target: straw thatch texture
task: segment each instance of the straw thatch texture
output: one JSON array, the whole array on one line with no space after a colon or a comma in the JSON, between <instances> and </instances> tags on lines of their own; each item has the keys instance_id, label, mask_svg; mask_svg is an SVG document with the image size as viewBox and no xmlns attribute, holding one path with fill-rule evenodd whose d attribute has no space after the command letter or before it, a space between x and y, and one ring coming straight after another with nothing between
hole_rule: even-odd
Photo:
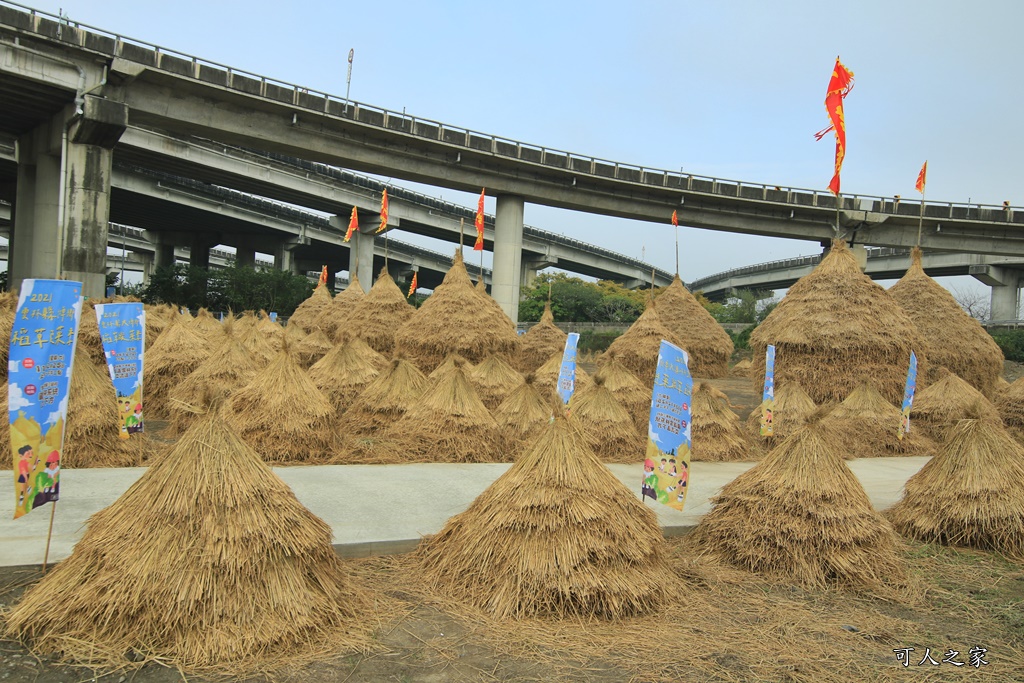
<instances>
[{"instance_id":1,"label":"straw thatch texture","mask_svg":"<svg viewBox=\"0 0 1024 683\"><path fill-rule=\"evenodd\" d=\"M894 403L901 401L911 352L916 350L919 362L919 377L926 378L927 364L913 323L886 291L861 272L853 255L843 241L835 241L830 251L812 273L800 279L750 336L755 371L751 374L756 389L760 390L765 368L765 352L768 345L776 345L775 381L780 385L796 380L817 404L843 400L862 381L872 381L887 400Z\"/></svg>"},{"instance_id":2,"label":"straw thatch texture","mask_svg":"<svg viewBox=\"0 0 1024 683\"><path fill-rule=\"evenodd\" d=\"M1004 356L1000 348L979 322L964 311L949 291L925 274L921 264L921 250L914 246L911 257L911 265L904 276L887 291L907 314L917 328L922 343L920 347L932 368L946 367L987 396L993 397L996 379L1003 373Z\"/></svg>"},{"instance_id":3,"label":"straw thatch texture","mask_svg":"<svg viewBox=\"0 0 1024 683\"><path fill-rule=\"evenodd\" d=\"M345 410L367 386L372 381L378 376L386 362L382 356L371 349L360 339L352 339L336 346L309 369L309 376L328 399L337 413Z\"/></svg>"},{"instance_id":4,"label":"straw thatch texture","mask_svg":"<svg viewBox=\"0 0 1024 683\"><path fill-rule=\"evenodd\" d=\"M722 378L728 375L728 361L733 352L733 340L724 329L684 286L677 273L671 284L660 292L654 301L660 323L681 341L680 347L686 350L689 356L689 368L692 376L704 378Z\"/></svg>"},{"instance_id":5,"label":"straw thatch texture","mask_svg":"<svg viewBox=\"0 0 1024 683\"><path fill-rule=\"evenodd\" d=\"M336 431L335 410L327 398L297 364L287 343L272 363L260 371L248 385L232 394L227 403L226 417L242 438L268 462L281 464L323 462L330 460L339 446L339 438Z\"/></svg>"},{"instance_id":6,"label":"straw thatch texture","mask_svg":"<svg viewBox=\"0 0 1024 683\"><path fill-rule=\"evenodd\" d=\"M460 367L467 373L471 372L476 367L456 352L446 357L443 363L439 365L431 372L427 375L427 379L434 381L446 377Z\"/></svg>"},{"instance_id":7,"label":"straw thatch texture","mask_svg":"<svg viewBox=\"0 0 1024 683\"><path fill-rule=\"evenodd\" d=\"M334 348L334 344L321 328L314 328L294 345L294 351L297 363L304 369L308 369L326 355L330 350Z\"/></svg>"},{"instance_id":8,"label":"straw thatch texture","mask_svg":"<svg viewBox=\"0 0 1024 683\"><path fill-rule=\"evenodd\" d=\"M172 309L166 305L156 305L144 304L145 318L145 349L148 350L164 330L170 324Z\"/></svg>"},{"instance_id":9,"label":"straw thatch texture","mask_svg":"<svg viewBox=\"0 0 1024 683\"><path fill-rule=\"evenodd\" d=\"M474 500L467 510L449 520L440 533L425 540L418 551L427 580L437 590L474 604L503 619L535 616L621 618L658 611L669 585L663 538L655 516L592 454L583 436L562 418L556 418L517 462Z\"/></svg>"},{"instance_id":10,"label":"straw thatch texture","mask_svg":"<svg viewBox=\"0 0 1024 683\"><path fill-rule=\"evenodd\" d=\"M1000 393L995 403L1001 417L1008 427L1024 428L1024 376L1016 380Z\"/></svg>"},{"instance_id":11,"label":"straw thatch texture","mask_svg":"<svg viewBox=\"0 0 1024 683\"><path fill-rule=\"evenodd\" d=\"M661 323L655 306L649 301L643 313L626 331L612 342L602 358L613 355L646 386L653 386L661 341L665 340L686 350L681 340Z\"/></svg>"},{"instance_id":12,"label":"straw thatch texture","mask_svg":"<svg viewBox=\"0 0 1024 683\"><path fill-rule=\"evenodd\" d=\"M482 402L490 410L494 410L503 401L523 382L523 376L517 371L505 360L497 356L490 355L483 362L467 371L467 375Z\"/></svg>"},{"instance_id":13,"label":"straw thatch texture","mask_svg":"<svg viewBox=\"0 0 1024 683\"><path fill-rule=\"evenodd\" d=\"M993 550L1019 560L1024 558L1024 449L1009 436L999 423L989 420L971 419L961 421L953 428L945 445L921 470L907 481L902 499L888 511L888 516L900 533L925 542Z\"/></svg>"},{"instance_id":14,"label":"straw thatch texture","mask_svg":"<svg viewBox=\"0 0 1024 683\"><path fill-rule=\"evenodd\" d=\"M330 306L324 307L314 322L314 326L322 329L332 341L338 342L343 340L339 337L348 323L350 314L365 295L356 273L352 271L349 286L334 297Z\"/></svg>"},{"instance_id":15,"label":"straw thatch texture","mask_svg":"<svg viewBox=\"0 0 1024 683\"><path fill-rule=\"evenodd\" d=\"M100 668L128 667L131 653L188 671L208 671L237 675L276 668L286 664L336 656L340 650L365 649L369 630L359 624L367 605L331 546L332 529L299 503L290 489L260 461L259 456L212 413L200 420L119 499L93 517L70 557L56 565L7 616L7 635L25 640L42 653L60 653L78 663Z\"/></svg>"},{"instance_id":16,"label":"straw thatch texture","mask_svg":"<svg viewBox=\"0 0 1024 683\"><path fill-rule=\"evenodd\" d=\"M642 435L646 435L648 430L651 410L652 389L644 386L636 377L611 354L603 363L595 374L594 379L602 379L605 386L615 397L631 416L638 432Z\"/></svg>"},{"instance_id":17,"label":"straw thatch texture","mask_svg":"<svg viewBox=\"0 0 1024 683\"><path fill-rule=\"evenodd\" d=\"M553 413L549 397L550 392L543 393L537 389L532 373L526 376L521 383L494 411L494 417L507 445L511 460L517 460L525 445L531 442L549 421Z\"/></svg>"},{"instance_id":18,"label":"straw thatch texture","mask_svg":"<svg viewBox=\"0 0 1024 683\"><path fill-rule=\"evenodd\" d=\"M311 330L319 317L327 307L332 305L331 293L326 285L318 285L309 297L298 306L289 318L288 324L297 326L306 331Z\"/></svg>"},{"instance_id":19,"label":"straw thatch texture","mask_svg":"<svg viewBox=\"0 0 1024 683\"><path fill-rule=\"evenodd\" d=\"M205 308L200 308L195 316L189 323L198 334L210 344L219 344L223 337L223 324L216 318Z\"/></svg>"},{"instance_id":20,"label":"straw thatch texture","mask_svg":"<svg viewBox=\"0 0 1024 683\"><path fill-rule=\"evenodd\" d=\"M940 368L937 374L941 378L917 394L912 405L911 420L912 431L918 429L935 441L944 441L948 431L961 420L975 417L991 421L1000 421L999 411L982 393L955 374L944 368Z\"/></svg>"},{"instance_id":21,"label":"straw thatch texture","mask_svg":"<svg viewBox=\"0 0 1024 683\"><path fill-rule=\"evenodd\" d=\"M397 358L373 380L347 409L342 420L342 428L345 433L362 436L374 436L405 414L406 410L419 400L428 384L427 378L410 362L401 358Z\"/></svg>"},{"instance_id":22,"label":"straw thatch texture","mask_svg":"<svg viewBox=\"0 0 1024 683\"><path fill-rule=\"evenodd\" d=\"M561 368L564 349L554 354L539 368L534 372L535 384L540 391L547 392L556 392ZM577 361L575 372L575 391L578 392L587 389L593 382L592 378Z\"/></svg>"},{"instance_id":23,"label":"straw thatch texture","mask_svg":"<svg viewBox=\"0 0 1024 683\"><path fill-rule=\"evenodd\" d=\"M350 311L344 333L361 338L373 349L386 356L390 356L394 348L396 331L415 313L416 309L408 303L406 298L386 269L382 269L376 281L368 293L357 302Z\"/></svg>"},{"instance_id":24,"label":"straw thatch texture","mask_svg":"<svg viewBox=\"0 0 1024 683\"><path fill-rule=\"evenodd\" d=\"M145 409L147 419L166 419L170 418L169 403L171 391L180 384L210 356L211 348L195 331L189 323L191 316L178 315L146 354L144 372Z\"/></svg>"},{"instance_id":25,"label":"straw thatch texture","mask_svg":"<svg viewBox=\"0 0 1024 683\"><path fill-rule=\"evenodd\" d=\"M638 431L632 417L604 384L603 379L595 377L593 381L587 388L574 392L569 404L570 421L578 425L588 444L598 458L604 462L630 463L643 461L646 448L646 431L642 434Z\"/></svg>"},{"instance_id":26,"label":"straw thatch texture","mask_svg":"<svg viewBox=\"0 0 1024 683\"><path fill-rule=\"evenodd\" d=\"M749 359L743 359L738 362L730 369L729 376L747 377L751 376L751 372L753 371L753 362Z\"/></svg>"},{"instance_id":27,"label":"straw thatch texture","mask_svg":"<svg viewBox=\"0 0 1024 683\"><path fill-rule=\"evenodd\" d=\"M94 306L92 302L83 302L79 325L77 346L83 347L92 363L101 367L106 367L106 361L102 343L102 338L99 328ZM9 340L10 334L5 339Z\"/></svg>"},{"instance_id":28,"label":"straw thatch texture","mask_svg":"<svg viewBox=\"0 0 1024 683\"><path fill-rule=\"evenodd\" d=\"M493 309L482 304L480 296L473 288L459 251L443 281L396 333L395 342L423 372L430 372L451 353L457 353L476 364L491 353L510 361L518 354L519 341L514 324L502 313L499 317Z\"/></svg>"},{"instance_id":29,"label":"straw thatch texture","mask_svg":"<svg viewBox=\"0 0 1024 683\"><path fill-rule=\"evenodd\" d=\"M937 447L933 440L921 432L914 430L906 434L902 440L898 439L899 427L903 417L900 409L891 404L869 382L862 382L847 398L833 409L822 422L823 429L833 430L846 458L908 456L932 456Z\"/></svg>"},{"instance_id":30,"label":"straw thatch texture","mask_svg":"<svg viewBox=\"0 0 1024 683\"><path fill-rule=\"evenodd\" d=\"M780 577L808 587L839 586L870 589L901 580L906 575L898 549L898 538L889 523L873 509L865 491L826 437L819 433L816 425L807 425L786 439L759 463L724 487L691 535L696 546L732 565L757 573Z\"/></svg>"},{"instance_id":31,"label":"straw thatch texture","mask_svg":"<svg viewBox=\"0 0 1024 683\"><path fill-rule=\"evenodd\" d=\"M773 412L772 417L773 435L764 437L760 435L761 418L764 407L763 403L750 413L746 422L747 432L759 439L768 447L772 448L803 426L818 407L797 382L792 381L776 386L773 401Z\"/></svg>"},{"instance_id":32,"label":"straw thatch texture","mask_svg":"<svg viewBox=\"0 0 1024 683\"><path fill-rule=\"evenodd\" d=\"M553 317L549 302L547 302L539 322L529 328L520 338L521 344L516 364L517 369L523 373L536 371L554 355L563 352L568 335L554 324Z\"/></svg>"},{"instance_id":33,"label":"straw thatch texture","mask_svg":"<svg viewBox=\"0 0 1024 683\"><path fill-rule=\"evenodd\" d=\"M253 316L251 312L247 312L239 322L238 340L248 351L258 367L265 367L278 354L272 339L266 333L262 327L262 323ZM280 329L280 326L275 323L269 323Z\"/></svg>"},{"instance_id":34,"label":"straw thatch texture","mask_svg":"<svg viewBox=\"0 0 1024 683\"><path fill-rule=\"evenodd\" d=\"M497 423L477 395L463 368L459 367L429 384L419 398L408 408L403 416L391 424L384 438L401 457L403 461L438 462L502 462L507 460L507 448L501 437Z\"/></svg>"},{"instance_id":35,"label":"straw thatch texture","mask_svg":"<svg viewBox=\"0 0 1024 683\"><path fill-rule=\"evenodd\" d=\"M707 462L755 460L762 455L759 445L746 433L739 418L716 394L712 386L704 382L698 382L693 389L691 407L692 443L691 450L692 460Z\"/></svg>"}]
</instances>

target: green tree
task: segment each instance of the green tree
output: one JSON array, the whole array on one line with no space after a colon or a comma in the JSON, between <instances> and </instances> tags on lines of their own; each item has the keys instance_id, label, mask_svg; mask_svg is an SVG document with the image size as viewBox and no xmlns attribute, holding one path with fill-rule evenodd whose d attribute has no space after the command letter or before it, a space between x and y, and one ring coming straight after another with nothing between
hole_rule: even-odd
<instances>
[{"instance_id":1,"label":"green tree","mask_svg":"<svg viewBox=\"0 0 1024 683\"><path fill-rule=\"evenodd\" d=\"M235 266L211 271L180 264L172 267L157 268L140 296L146 303L169 303L194 309L201 307L221 311L265 310L278 312L283 316L289 315L312 293L313 283L303 276L275 269L257 269L247 266Z\"/></svg>"},{"instance_id":2,"label":"green tree","mask_svg":"<svg viewBox=\"0 0 1024 683\"><path fill-rule=\"evenodd\" d=\"M542 273L531 287L523 287L519 315L521 321L538 321L542 315L550 286L552 314L556 321L586 322L632 322L638 317L643 307L636 294L614 283L608 282L591 283L564 273Z\"/></svg>"},{"instance_id":3,"label":"green tree","mask_svg":"<svg viewBox=\"0 0 1024 683\"><path fill-rule=\"evenodd\" d=\"M719 305L714 309L709 308L709 312L721 323L760 323L777 304L772 291L757 291L741 289L723 305Z\"/></svg>"}]
</instances>

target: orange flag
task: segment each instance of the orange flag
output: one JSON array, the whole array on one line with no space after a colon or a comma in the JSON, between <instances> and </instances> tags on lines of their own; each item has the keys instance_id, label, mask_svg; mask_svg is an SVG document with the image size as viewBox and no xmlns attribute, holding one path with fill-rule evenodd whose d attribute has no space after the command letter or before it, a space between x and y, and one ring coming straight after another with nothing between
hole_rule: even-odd
<instances>
[{"instance_id":1,"label":"orange flag","mask_svg":"<svg viewBox=\"0 0 1024 683\"><path fill-rule=\"evenodd\" d=\"M380 215L380 226L376 232L379 233L385 230L387 226L388 216L388 208L389 206L387 190L385 189L382 195L382 201Z\"/></svg>"},{"instance_id":2,"label":"orange flag","mask_svg":"<svg viewBox=\"0 0 1024 683\"><path fill-rule=\"evenodd\" d=\"M854 85L854 74L843 66L838 57L829 83L825 100L825 104L831 125L815 134L815 138L819 140L831 130L835 130L836 144L834 175L827 188L837 196L840 191L840 172L845 155L846 143L846 131L843 101Z\"/></svg>"},{"instance_id":3,"label":"orange flag","mask_svg":"<svg viewBox=\"0 0 1024 683\"><path fill-rule=\"evenodd\" d=\"M349 223L346 235L344 239L345 242L349 242L353 233L358 230L358 222L357 207L353 206Z\"/></svg>"},{"instance_id":4,"label":"orange flag","mask_svg":"<svg viewBox=\"0 0 1024 683\"><path fill-rule=\"evenodd\" d=\"M925 189L927 169L927 161L925 161L920 171L916 181L915 188L924 195Z\"/></svg>"},{"instance_id":5,"label":"orange flag","mask_svg":"<svg viewBox=\"0 0 1024 683\"><path fill-rule=\"evenodd\" d=\"M672 216L671 218L671 222L673 226L678 227L678 220L677 211L673 210Z\"/></svg>"},{"instance_id":6,"label":"orange flag","mask_svg":"<svg viewBox=\"0 0 1024 683\"><path fill-rule=\"evenodd\" d=\"M478 202L478 206L475 221L475 225L477 232L477 238L474 247L474 251L482 251L484 247L484 213L485 187L481 192Z\"/></svg>"},{"instance_id":7,"label":"orange flag","mask_svg":"<svg viewBox=\"0 0 1024 683\"><path fill-rule=\"evenodd\" d=\"M407 295L407 298L412 296L415 292L418 286L418 272L414 271L410 285Z\"/></svg>"},{"instance_id":8,"label":"orange flag","mask_svg":"<svg viewBox=\"0 0 1024 683\"><path fill-rule=\"evenodd\" d=\"M328 274L327 265L323 265L321 273L319 279L318 285L325 285L327 282Z\"/></svg>"}]
</instances>

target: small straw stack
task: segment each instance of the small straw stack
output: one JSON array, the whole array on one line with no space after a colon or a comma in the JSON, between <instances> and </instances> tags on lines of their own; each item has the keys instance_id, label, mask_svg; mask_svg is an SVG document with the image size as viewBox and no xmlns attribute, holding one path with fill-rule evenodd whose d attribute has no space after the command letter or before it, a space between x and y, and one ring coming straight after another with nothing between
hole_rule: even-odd
<instances>
[{"instance_id":1,"label":"small straw stack","mask_svg":"<svg viewBox=\"0 0 1024 683\"><path fill-rule=\"evenodd\" d=\"M743 359L738 362L730 369L729 374L730 376L745 377L749 377L753 369L753 364L750 359Z\"/></svg>"},{"instance_id":2,"label":"small straw stack","mask_svg":"<svg viewBox=\"0 0 1024 683\"><path fill-rule=\"evenodd\" d=\"M921 470L907 481L902 499L888 511L888 517L900 533L924 542L996 551L1016 560L1024 560L1024 449L1008 435L998 422L985 419L961 420L952 430L944 447Z\"/></svg>"},{"instance_id":3,"label":"small straw stack","mask_svg":"<svg viewBox=\"0 0 1024 683\"><path fill-rule=\"evenodd\" d=\"M772 436L761 436L760 430L764 403L760 404L748 417L746 422L747 432L761 440L769 448L773 448L783 440L803 426L818 407L797 382L791 381L784 384L776 386L773 401L773 413L772 418L773 432Z\"/></svg>"},{"instance_id":4,"label":"small straw stack","mask_svg":"<svg viewBox=\"0 0 1024 683\"><path fill-rule=\"evenodd\" d=\"M482 362L468 371L468 377L482 402L490 410L496 409L523 381L523 376L505 360L498 356L490 355Z\"/></svg>"},{"instance_id":5,"label":"small straw stack","mask_svg":"<svg viewBox=\"0 0 1024 683\"><path fill-rule=\"evenodd\" d=\"M705 382L699 382L694 386L691 407L692 439L692 460L704 462L742 461L755 460L761 455L760 450L744 430L739 418L716 394L716 390Z\"/></svg>"},{"instance_id":6,"label":"small straw stack","mask_svg":"<svg viewBox=\"0 0 1024 683\"><path fill-rule=\"evenodd\" d=\"M180 671L242 676L315 660L333 658L343 651L365 651L369 642L368 604L331 547L332 528L301 505L290 490L233 431L212 412L201 419L123 495L109 507L93 515L70 557L57 565L7 614L6 636L26 641L39 653L60 654L78 664L99 669L130 668L137 659L154 660Z\"/></svg>"},{"instance_id":7,"label":"small straw stack","mask_svg":"<svg viewBox=\"0 0 1024 683\"><path fill-rule=\"evenodd\" d=\"M510 459L516 460L527 444L531 443L549 421L553 413L549 390L543 393L536 388L534 375L528 372L520 385L494 410L494 417L501 431L503 439L509 447Z\"/></svg>"},{"instance_id":8,"label":"small straw stack","mask_svg":"<svg viewBox=\"0 0 1024 683\"><path fill-rule=\"evenodd\" d=\"M665 340L687 351L678 337L661 323L654 305L649 300L646 307L639 318L609 346L602 359L613 355L646 386L653 386L661 341Z\"/></svg>"},{"instance_id":9,"label":"small straw stack","mask_svg":"<svg viewBox=\"0 0 1024 683\"><path fill-rule=\"evenodd\" d=\"M344 411L379 373L386 362L382 356L371 349L360 339L351 339L337 345L309 369L309 375L313 382L325 395L338 414Z\"/></svg>"},{"instance_id":10,"label":"small straw stack","mask_svg":"<svg viewBox=\"0 0 1024 683\"><path fill-rule=\"evenodd\" d=\"M396 332L417 310L409 304L404 294L396 284L386 268L383 268L369 292L352 307L344 330L346 334L362 338L372 348L385 356L390 357L394 349Z\"/></svg>"},{"instance_id":11,"label":"small straw stack","mask_svg":"<svg viewBox=\"0 0 1024 683\"><path fill-rule=\"evenodd\" d=\"M1004 423L1013 437L1019 442L1024 444L1024 376L1016 380L1006 388L998 395L995 404Z\"/></svg>"},{"instance_id":12,"label":"small straw stack","mask_svg":"<svg viewBox=\"0 0 1024 683\"><path fill-rule=\"evenodd\" d=\"M172 309L166 305L156 305L144 304L145 318L145 349L148 350L168 325L171 320Z\"/></svg>"},{"instance_id":13,"label":"small straw stack","mask_svg":"<svg viewBox=\"0 0 1024 683\"><path fill-rule=\"evenodd\" d=\"M415 365L403 358L397 358L373 380L347 409L342 420L344 431L349 434L361 436L373 437L403 416L407 410L419 400L428 384L428 380Z\"/></svg>"},{"instance_id":14,"label":"small straw stack","mask_svg":"<svg viewBox=\"0 0 1024 683\"><path fill-rule=\"evenodd\" d=\"M506 448L495 420L477 395L464 369L459 365L455 370L433 381L400 418L391 424L384 438L405 461L434 462L502 462L506 460Z\"/></svg>"},{"instance_id":15,"label":"small straw stack","mask_svg":"<svg viewBox=\"0 0 1024 683\"><path fill-rule=\"evenodd\" d=\"M320 315L332 304L332 296L327 286L318 284L309 297L297 306L295 310L289 318L288 325L294 325L308 331L312 329Z\"/></svg>"},{"instance_id":16,"label":"small straw stack","mask_svg":"<svg viewBox=\"0 0 1024 683\"><path fill-rule=\"evenodd\" d=\"M938 442L944 442L948 432L961 420L974 417L997 422L1001 419L998 410L980 391L946 368L939 368L936 374L939 379L916 395L912 406L911 419L912 431L919 428L925 435Z\"/></svg>"},{"instance_id":17,"label":"small straw stack","mask_svg":"<svg viewBox=\"0 0 1024 683\"><path fill-rule=\"evenodd\" d=\"M428 380L436 381L447 376L455 371L456 369L461 367L466 373L470 373L475 367L472 363L468 362L464 357L456 353L447 356L443 362L427 375Z\"/></svg>"},{"instance_id":18,"label":"small straw stack","mask_svg":"<svg viewBox=\"0 0 1024 683\"><path fill-rule=\"evenodd\" d=\"M651 388L646 387L624 366L611 353L595 373L594 380L599 378L604 381L604 386L610 391L631 416L638 432L642 435L646 435L649 428L652 394Z\"/></svg>"},{"instance_id":19,"label":"small straw stack","mask_svg":"<svg viewBox=\"0 0 1024 683\"><path fill-rule=\"evenodd\" d=\"M333 298L330 306L323 307L319 315L314 322L313 327L319 327L333 341L337 342L342 341L339 336L348 324L351 313L365 295L356 273L353 271L347 288Z\"/></svg>"},{"instance_id":20,"label":"small straw stack","mask_svg":"<svg viewBox=\"0 0 1024 683\"><path fill-rule=\"evenodd\" d=\"M324 462L330 460L339 446L339 439L335 425L335 410L326 397L296 363L287 341L276 359L259 373L247 386L233 393L227 401L225 416L239 435L269 463L284 464Z\"/></svg>"},{"instance_id":21,"label":"small straw stack","mask_svg":"<svg viewBox=\"0 0 1024 683\"><path fill-rule=\"evenodd\" d=\"M695 377L708 378L722 378L728 375L728 362L734 350L732 339L724 329L685 287L677 272L671 284L660 292L653 301L660 322L681 342L679 346L688 352L690 373Z\"/></svg>"},{"instance_id":22,"label":"small straw stack","mask_svg":"<svg viewBox=\"0 0 1024 683\"><path fill-rule=\"evenodd\" d=\"M334 348L334 344L324 331L316 327L294 345L294 351L297 362L301 368L308 370Z\"/></svg>"},{"instance_id":23,"label":"small straw stack","mask_svg":"<svg viewBox=\"0 0 1024 683\"><path fill-rule=\"evenodd\" d=\"M638 431L632 417L604 384L603 379L595 376L592 383L585 389L576 391L569 403L570 421L578 425L588 444L598 458L603 462L630 463L642 462L647 445L646 432L642 434Z\"/></svg>"},{"instance_id":24,"label":"small straw stack","mask_svg":"<svg viewBox=\"0 0 1024 683\"><path fill-rule=\"evenodd\" d=\"M534 373L536 387L547 394L556 392L562 364L564 348L554 354L539 368ZM581 391L589 387L593 382L592 378L582 367L578 361L575 367L575 391Z\"/></svg>"},{"instance_id":25,"label":"small straw stack","mask_svg":"<svg viewBox=\"0 0 1024 683\"><path fill-rule=\"evenodd\" d=\"M106 367L105 355L102 344L102 338L96 316L95 308L91 302L84 302L81 313L77 338L78 342L77 346L83 347L92 363L101 367ZM10 333L3 339L10 340Z\"/></svg>"},{"instance_id":26,"label":"small straw stack","mask_svg":"<svg viewBox=\"0 0 1024 683\"><path fill-rule=\"evenodd\" d=\"M904 276L887 291L912 320L920 335L922 351L932 367L946 367L988 397L993 397L996 379L1003 373L1004 358L1001 350L992 337L979 322L964 311L949 291L927 275L922 268L920 247L913 247L911 254L911 265Z\"/></svg>"},{"instance_id":27,"label":"small straw stack","mask_svg":"<svg viewBox=\"0 0 1024 683\"><path fill-rule=\"evenodd\" d=\"M168 419L170 415L169 404L171 391L180 384L211 355L211 348L195 331L190 324L191 316L178 315L145 355L144 380L145 414L148 419Z\"/></svg>"},{"instance_id":28,"label":"small straw stack","mask_svg":"<svg viewBox=\"0 0 1024 683\"><path fill-rule=\"evenodd\" d=\"M205 308L200 308L195 317L189 323L194 331L210 345L215 346L221 342L223 333L223 324L216 318Z\"/></svg>"},{"instance_id":29,"label":"small straw stack","mask_svg":"<svg viewBox=\"0 0 1024 683\"><path fill-rule=\"evenodd\" d=\"M550 358L555 354L560 354L564 350L567 334L554 324L550 303L547 302L539 322L531 327L520 338L521 344L516 365L517 369L523 373L536 371Z\"/></svg>"},{"instance_id":30,"label":"small straw stack","mask_svg":"<svg viewBox=\"0 0 1024 683\"><path fill-rule=\"evenodd\" d=\"M869 382L863 382L842 402L833 408L822 422L822 429L833 432L840 441L846 458L853 458L932 455L937 446L927 435L912 430L902 440L898 439L898 430L903 417L900 409L887 402L883 396Z\"/></svg>"},{"instance_id":31,"label":"small straw stack","mask_svg":"<svg viewBox=\"0 0 1024 683\"><path fill-rule=\"evenodd\" d=\"M615 619L656 612L664 603L671 573L667 565L664 540L655 517L591 452L584 439L564 418L558 417L544 430L527 453L472 502L467 510L449 520L440 533L423 541L418 552L427 579L434 589L475 605L502 619L540 616Z\"/></svg>"},{"instance_id":32,"label":"small straw stack","mask_svg":"<svg viewBox=\"0 0 1024 683\"><path fill-rule=\"evenodd\" d=\"M759 463L725 486L714 500L713 506L690 535L694 543L703 552L718 556L722 561L749 571L793 581L810 588L833 586L869 589L880 589L888 582L901 582L906 573L899 552L898 538L889 523L873 509L864 489L834 449L831 441L818 432L817 425L809 424L786 439Z\"/></svg>"},{"instance_id":33,"label":"small straw stack","mask_svg":"<svg viewBox=\"0 0 1024 683\"><path fill-rule=\"evenodd\" d=\"M250 354L257 366L261 368L269 364L277 354L275 344L264 330L262 321L258 320L251 312L247 312L239 322L241 329L238 333L239 342ZM280 326L268 321L268 323L280 330Z\"/></svg>"}]
</instances>

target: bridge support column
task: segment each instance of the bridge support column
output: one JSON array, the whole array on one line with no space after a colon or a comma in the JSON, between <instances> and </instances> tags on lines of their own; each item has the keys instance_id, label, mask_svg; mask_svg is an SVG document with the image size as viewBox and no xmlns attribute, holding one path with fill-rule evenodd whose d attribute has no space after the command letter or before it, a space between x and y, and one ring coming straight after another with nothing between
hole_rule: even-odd
<instances>
[{"instance_id":1,"label":"bridge support column","mask_svg":"<svg viewBox=\"0 0 1024 683\"><path fill-rule=\"evenodd\" d=\"M1002 268L1003 274L1003 284L992 286L991 291L990 310L990 319L995 320L1015 320L1019 319L1020 272Z\"/></svg>"},{"instance_id":2,"label":"bridge support column","mask_svg":"<svg viewBox=\"0 0 1024 683\"><path fill-rule=\"evenodd\" d=\"M518 323L523 235L524 197L500 194L497 198L491 295L514 323Z\"/></svg>"},{"instance_id":3,"label":"bridge support column","mask_svg":"<svg viewBox=\"0 0 1024 683\"><path fill-rule=\"evenodd\" d=\"M190 266L202 268L208 270L210 266L210 250L217 242L212 242L208 236L201 234L197 234L192 237L190 248Z\"/></svg>"},{"instance_id":4,"label":"bridge support column","mask_svg":"<svg viewBox=\"0 0 1024 683\"><path fill-rule=\"evenodd\" d=\"M142 274L142 286L148 285L153 274L154 268L155 255L145 253L137 252L135 253L142 263L141 276Z\"/></svg>"},{"instance_id":5,"label":"bridge support column","mask_svg":"<svg viewBox=\"0 0 1024 683\"><path fill-rule=\"evenodd\" d=\"M364 293L368 292L374 282L374 232L364 233L358 230L353 233L350 243L350 257L349 270L356 273Z\"/></svg>"},{"instance_id":6,"label":"bridge support column","mask_svg":"<svg viewBox=\"0 0 1024 683\"><path fill-rule=\"evenodd\" d=\"M255 267L255 249L250 247L236 246L236 265L244 267Z\"/></svg>"},{"instance_id":7,"label":"bridge support column","mask_svg":"<svg viewBox=\"0 0 1024 683\"><path fill-rule=\"evenodd\" d=\"M295 248L299 245L290 240L282 240L275 250L274 260L274 264L277 269L295 274L298 273L297 264L294 253Z\"/></svg>"},{"instance_id":8,"label":"bridge support column","mask_svg":"<svg viewBox=\"0 0 1024 683\"><path fill-rule=\"evenodd\" d=\"M22 281L29 278L60 278L59 246L60 242L61 170L61 139L58 135L56 144L52 143L49 124L19 138L19 151L15 208L9 255L9 288L13 291L19 289Z\"/></svg>"}]
</instances>

